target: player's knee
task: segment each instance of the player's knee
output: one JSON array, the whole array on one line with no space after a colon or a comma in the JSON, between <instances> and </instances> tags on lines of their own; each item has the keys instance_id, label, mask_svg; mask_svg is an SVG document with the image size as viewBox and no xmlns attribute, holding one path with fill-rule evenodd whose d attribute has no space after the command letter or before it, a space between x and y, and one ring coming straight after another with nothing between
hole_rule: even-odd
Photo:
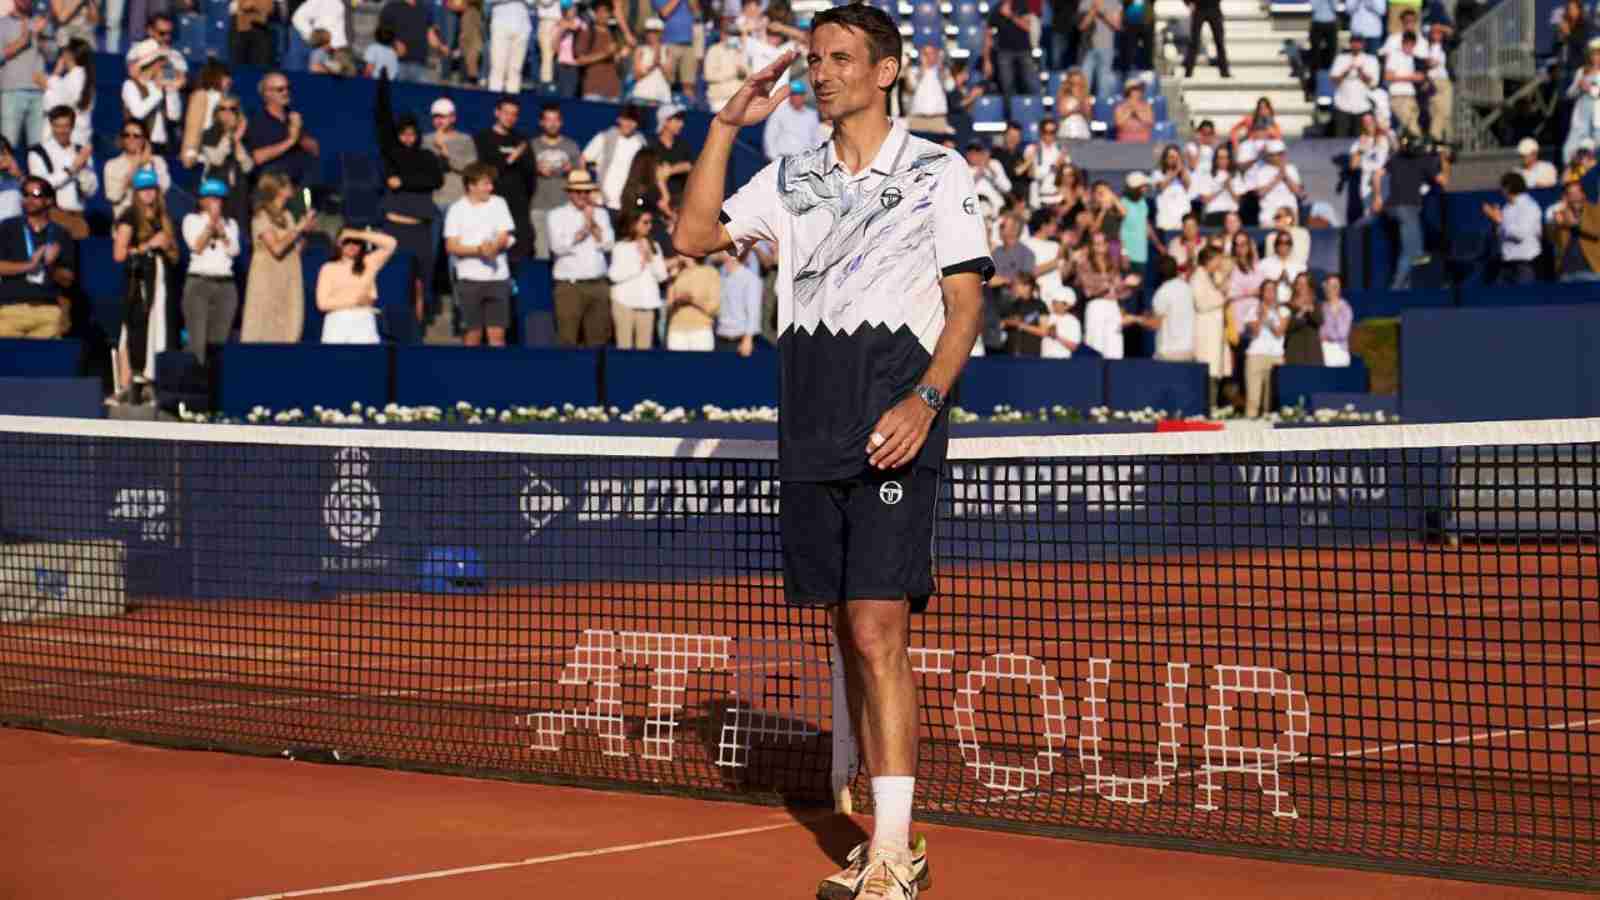
<instances>
[{"instance_id":1,"label":"player's knee","mask_svg":"<svg viewBox=\"0 0 1600 900\"><path fill-rule=\"evenodd\" d=\"M907 646L905 613L898 603L853 605L845 621L845 633L841 642L846 651L868 666L879 666L904 656Z\"/></svg>"}]
</instances>

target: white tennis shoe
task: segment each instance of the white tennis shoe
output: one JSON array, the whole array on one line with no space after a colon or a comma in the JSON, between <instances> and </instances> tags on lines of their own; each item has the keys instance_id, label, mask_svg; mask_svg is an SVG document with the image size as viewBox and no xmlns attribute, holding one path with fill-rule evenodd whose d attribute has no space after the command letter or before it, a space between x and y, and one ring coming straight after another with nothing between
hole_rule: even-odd
<instances>
[{"instance_id":1,"label":"white tennis shoe","mask_svg":"<svg viewBox=\"0 0 1600 900\"><path fill-rule=\"evenodd\" d=\"M859 897L870 896L862 893L869 866L869 842L861 842L850 851L845 868L823 880L819 885L817 896L820 900L855 900ZM918 835L909 851L907 862L913 892L906 896L915 897L918 891L929 891L932 886L931 872L927 860L926 838ZM893 857L892 853L884 850L884 856Z\"/></svg>"}]
</instances>

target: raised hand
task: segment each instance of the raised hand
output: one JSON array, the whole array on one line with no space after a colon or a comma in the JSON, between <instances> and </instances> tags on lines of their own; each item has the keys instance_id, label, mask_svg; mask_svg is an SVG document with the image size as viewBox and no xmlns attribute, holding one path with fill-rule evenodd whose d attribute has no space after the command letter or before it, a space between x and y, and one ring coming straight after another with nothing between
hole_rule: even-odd
<instances>
[{"instance_id":1,"label":"raised hand","mask_svg":"<svg viewBox=\"0 0 1600 900\"><path fill-rule=\"evenodd\" d=\"M761 122L788 98L790 89L784 77L789 67L798 56L798 51L790 50L769 65L745 80L739 91L730 99L716 115L716 119L726 125L741 127ZM785 82L773 93L773 85L781 81Z\"/></svg>"}]
</instances>

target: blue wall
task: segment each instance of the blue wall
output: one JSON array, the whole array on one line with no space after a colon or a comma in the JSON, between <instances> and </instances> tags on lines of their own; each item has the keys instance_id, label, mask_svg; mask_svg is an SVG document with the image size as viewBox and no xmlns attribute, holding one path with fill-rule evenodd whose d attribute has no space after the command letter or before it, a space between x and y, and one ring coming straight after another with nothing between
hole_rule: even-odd
<instances>
[{"instance_id":1,"label":"blue wall","mask_svg":"<svg viewBox=\"0 0 1600 900\"><path fill-rule=\"evenodd\" d=\"M1401 331L1401 412L1410 420L1476 420L1600 416L1600 306L1568 307L1550 306L1533 313L1514 308L1409 311L1403 316Z\"/></svg>"}]
</instances>

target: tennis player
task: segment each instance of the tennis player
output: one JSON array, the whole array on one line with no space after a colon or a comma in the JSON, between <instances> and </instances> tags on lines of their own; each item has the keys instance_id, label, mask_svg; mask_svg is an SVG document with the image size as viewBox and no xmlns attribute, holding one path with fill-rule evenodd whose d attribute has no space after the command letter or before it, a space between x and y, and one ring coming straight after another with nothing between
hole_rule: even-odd
<instances>
[{"instance_id":1,"label":"tennis player","mask_svg":"<svg viewBox=\"0 0 1600 900\"><path fill-rule=\"evenodd\" d=\"M834 125L830 142L770 164L725 203L723 193L729 155L739 128L759 123L787 100L792 51L751 77L716 116L688 182L672 241L681 252L698 256L763 240L776 243L779 257L778 300L781 359L780 505L786 593L790 603L830 607L844 668L850 712L869 772L876 816L871 841L853 850L848 867L820 883L819 898L913 899L927 880L925 841L909 841L919 713L908 649L909 612L923 609L934 589L931 546L935 508L948 437L944 402L980 332L982 284L994 271L970 173L961 156L910 134L886 116L886 96L898 81L902 41L894 23L875 7L853 4L824 10L813 19L807 64L820 115Z\"/></svg>"}]
</instances>

